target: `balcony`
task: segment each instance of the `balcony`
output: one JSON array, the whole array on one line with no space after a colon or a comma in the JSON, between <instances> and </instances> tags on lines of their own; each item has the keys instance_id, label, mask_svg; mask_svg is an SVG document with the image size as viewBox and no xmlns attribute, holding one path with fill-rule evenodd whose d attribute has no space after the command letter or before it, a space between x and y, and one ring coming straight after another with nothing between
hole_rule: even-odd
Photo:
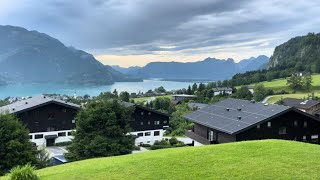
<instances>
[{"instance_id":1,"label":"balcony","mask_svg":"<svg viewBox=\"0 0 320 180\"><path fill-rule=\"evenodd\" d=\"M188 131L185 131L185 136L189 137L189 138L193 139L193 140L205 145L211 144L209 140L200 136L189 130L190 131L186 130Z\"/></svg>"}]
</instances>

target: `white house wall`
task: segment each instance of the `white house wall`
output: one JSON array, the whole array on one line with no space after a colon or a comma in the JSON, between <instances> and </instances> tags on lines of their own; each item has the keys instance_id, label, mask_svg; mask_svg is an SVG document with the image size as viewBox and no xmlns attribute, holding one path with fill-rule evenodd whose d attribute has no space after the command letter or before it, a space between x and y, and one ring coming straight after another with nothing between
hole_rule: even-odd
<instances>
[{"instance_id":1,"label":"white house wall","mask_svg":"<svg viewBox=\"0 0 320 180\"><path fill-rule=\"evenodd\" d=\"M37 146L46 146L46 141L45 136L50 135L57 135L58 137L55 139L55 143L67 142L72 140L73 138L73 136L68 136L68 132L72 132L72 130L64 130L62 131L57 131L43 132L31 133L28 135L32 136L32 140L31 138L30 141L36 143ZM35 135L39 135L37 134L43 134L43 138L37 139L35 139ZM65 132L66 134L66 136L62 136L58 136L59 135L57 134L61 132Z\"/></svg>"},{"instance_id":2,"label":"white house wall","mask_svg":"<svg viewBox=\"0 0 320 180\"><path fill-rule=\"evenodd\" d=\"M130 134L137 136L138 136L138 133L143 133L143 136L137 137L135 140L135 145L146 144L150 144L150 145L154 144L155 141L161 141L163 139L163 135L165 131L166 130L160 129L156 129L158 130L153 130L141 131L131 132ZM154 132L156 131L159 131L159 135L158 136L154 136ZM150 136L145 136L145 133L148 133L149 132L151 133Z\"/></svg>"}]
</instances>

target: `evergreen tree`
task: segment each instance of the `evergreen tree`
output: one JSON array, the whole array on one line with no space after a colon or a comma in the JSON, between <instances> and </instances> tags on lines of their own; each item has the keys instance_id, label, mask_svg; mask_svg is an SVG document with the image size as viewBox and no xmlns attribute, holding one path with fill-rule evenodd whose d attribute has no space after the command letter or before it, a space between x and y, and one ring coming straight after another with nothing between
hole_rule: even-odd
<instances>
[{"instance_id":1,"label":"evergreen tree","mask_svg":"<svg viewBox=\"0 0 320 180\"><path fill-rule=\"evenodd\" d=\"M121 92L119 97L120 99L121 100L127 102L129 102L130 98L130 96L128 92L126 91L122 92Z\"/></svg>"},{"instance_id":2,"label":"evergreen tree","mask_svg":"<svg viewBox=\"0 0 320 180\"><path fill-rule=\"evenodd\" d=\"M247 86L241 86L233 96L239 99L242 99L251 100L253 96L251 92L249 90Z\"/></svg>"},{"instance_id":3,"label":"evergreen tree","mask_svg":"<svg viewBox=\"0 0 320 180\"><path fill-rule=\"evenodd\" d=\"M267 96L268 92L266 88L265 89L264 85L261 84L257 85L254 89L254 91L253 96L254 100L259 101L261 101Z\"/></svg>"},{"instance_id":4,"label":"evergreen tree","mask_svg":"<svg viewBox=\"0 0 320 180\"><path fill-rule=\"evenodd\" d=\"M307 91L311 91L310 90L312 86L312 76L310 74L306 74L303 78L303 85L304 89L306 89Z\"/></svg>"},{"instance_id":5,"label":"evergreen tree","mask_svg":"<svg viewBox=\"0 0 320 180\"><path fill-rule=\"evenodd\" d=\"M192 91L191 86L189 85L187 90L187 94L192 95L193 94Z\"/></svg>"},{"instance_id":6,"label":"evergreen tree","mask_svg":"<svg viewBox=\"0 0 320 180\"><path fill-rule=\"evenodd\" d=\"M118 97L118 93L116 89L115 88L113 92L114 96Z\"/></svg>"},{"instance_id":7,"label":"evergreen tree","mask_svg":"<svg viewBox=\"0 0 320 180\"><path fill-rule=\"evenodd\" d=\"M29 163L33 165L38 165L39 161L36 157L38 153L35 146L33 146L29 139L29 132L14 115L8 114L0 114L0 176L5 174L11 169L16 166L20 166L25 165Z\"/></svg>"},{"instance_id":8,"label":"evergreen tree","mask_svg":"<svg viewBox=\"0 0 320 180\"><path fill-rule=\"evenodd\" d=\"M81 110L77 115L76 120L76 129L74 139L72 140L72 144L68 147L69 153L66 154L66 158L72 161L80 160L98 157L102 157L120 155L127 154L131 153L134 147L134 138L130 135L128 135L129 131L129 125L128 123L132 115L133 110L120 105L116 100L112 102L106 101L92 102L88 104L86 109Z\"/></svg>"},{"instance_id":9,"label":"evergreen tree","mask_svg":"<svg viewBox=\"0 0 320 180\"><path fill-rule=\"evenodd\" d=\"M196 83L195 82L192 86L192 93L194 94L196 92L198 88Z\"/></svg>"}]
</instances>

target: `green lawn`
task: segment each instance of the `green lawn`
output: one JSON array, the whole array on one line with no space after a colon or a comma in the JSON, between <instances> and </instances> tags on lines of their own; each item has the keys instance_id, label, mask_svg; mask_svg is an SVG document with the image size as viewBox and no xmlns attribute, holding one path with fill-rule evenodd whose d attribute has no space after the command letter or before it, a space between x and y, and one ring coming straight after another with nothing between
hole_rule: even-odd
<instances>
[{"instance_id":1,"label":"green lawn","mask_svg":"<svg viewBox=\"0 0 320 180\"><path fill-rule=\"evenodd\" d=\"M39 170L37 172L41 179L48 179L52 180L61 179L75 180L92 179L245 179L320 179L320 146L316 145L292 141L272 140L265 140L263 141L252 141L197 147L187 147L158 150L137 154L114 157L93 159L71 163Z\"/></svg>"},{"instance_id":2,"label":"green lawn","mask_svg":"<svg viewBox=\"0 0 320 180\"><path fill-rule=\"evenodd\" d=\"M151 98L153 97L142 97L140 98L133 98L134 102L136 103L145 102ZM164 97L169 98L171 99L172 95L167 95L163 96L155 96L154 98L160 97Z\"/></svg>"},{"instance_id":3,"label":"green lawn","mask_svg":"<svg viewBox=\"0 0 320 180\"><path fill-rule=\"evenodd\" d=\"M267 103L274 103L282 99L287 98L296 98L301 99L308 98L311 93L297 93L295 94L291 94L275 95L273 96L267 100ZM320 96L320 91L315 91L314 94L316 96Z\"/></svg>"}]
</instances>

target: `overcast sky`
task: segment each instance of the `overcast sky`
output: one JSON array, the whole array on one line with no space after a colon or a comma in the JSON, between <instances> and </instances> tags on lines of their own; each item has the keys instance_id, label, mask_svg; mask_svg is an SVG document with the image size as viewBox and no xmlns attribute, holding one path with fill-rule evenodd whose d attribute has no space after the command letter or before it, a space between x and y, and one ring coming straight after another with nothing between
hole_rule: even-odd
<instances>
[{"instance_id":1,"label":"overcast sky","mask_svg":"<svg viewBox=\"0 0 320 180\"><path fill-rule=\"evenodd\" d=\"M320 32L320 1L316 0L251 0L155 0L52 0L0 0L0 24L20 26L32 30L36 30L50 35L58 39L68 46L73 46L93 54L99 60L105 64L117 64L123 66L143 65L152 61L179 61L184 62L201 60L207 57L226 58L232 58L238 61L242 59L263 54L270 56L276 46L295 36L305 35L309 32Z\"/></svg>"}]
</instances>

